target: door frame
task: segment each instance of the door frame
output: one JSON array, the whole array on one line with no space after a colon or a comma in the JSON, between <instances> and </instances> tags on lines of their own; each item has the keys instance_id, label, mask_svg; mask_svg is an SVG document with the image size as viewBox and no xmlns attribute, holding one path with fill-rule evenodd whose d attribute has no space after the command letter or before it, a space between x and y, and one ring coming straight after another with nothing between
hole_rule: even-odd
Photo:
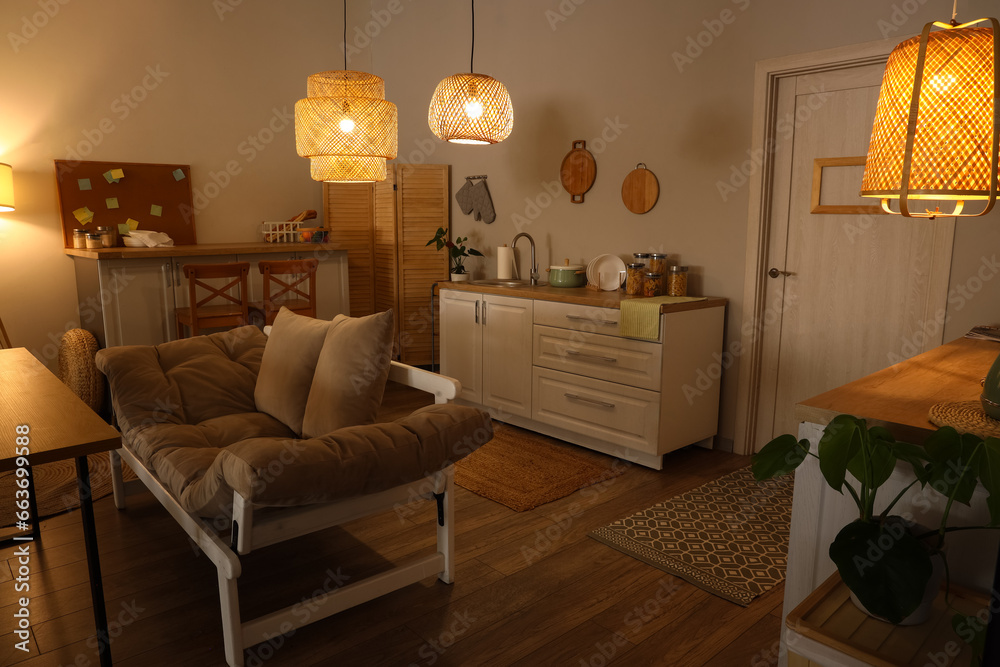
<instances>
[{"instance_id":1,"label":"door frame","mask_svg":"<svg viewBox=\"0 0 1000 667\"><path fill-rule=\"evenodd\" d=\"M766 276L773 207L774 151L764 148L774 146L777 139L777 103L779 83L785 78L884 63L899 40L890 39L759 61L755 65L751 156L761 155L760 166L749 176L749 196L743 310L740 332L741 360L737 391L737 409L734 438L734 453L751 455L754 451L760 399L764 338L758 324L766 321Z\"/></svg>"}]
</instances>

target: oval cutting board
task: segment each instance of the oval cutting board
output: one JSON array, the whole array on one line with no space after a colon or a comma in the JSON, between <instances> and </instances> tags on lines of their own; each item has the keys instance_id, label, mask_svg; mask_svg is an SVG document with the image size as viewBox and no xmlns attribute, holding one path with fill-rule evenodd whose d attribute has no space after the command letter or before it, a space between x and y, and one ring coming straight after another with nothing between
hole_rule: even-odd
<instances>
[{"instance_id":1,"label":"oval cutting board","mask_svg":"<svg viewBox=\"0 0 1000 667\"><path fill-rule=\"evenodd\" d=\"M592 187L596 173L596 164L593 156L586 148L586 140L574 140L572 149L563 159L560 172L561 184L571 196L571 203L583 203L585 193Z\"/></svg>"},{"instance_id":2,"label":"oval cutting board","mask_svg":"<svg viewBox=\"0 0 1000 667\"><path fill-rule=\"evenodd\" d=\"M658 199L659 191L658 181L653 173L645 167L644 163L639 163L636 169L632 170L625 178L622 187L622 199L625 206L632 212L638 214L643 214L652 209Z\"/></svg>"}]
</instances>

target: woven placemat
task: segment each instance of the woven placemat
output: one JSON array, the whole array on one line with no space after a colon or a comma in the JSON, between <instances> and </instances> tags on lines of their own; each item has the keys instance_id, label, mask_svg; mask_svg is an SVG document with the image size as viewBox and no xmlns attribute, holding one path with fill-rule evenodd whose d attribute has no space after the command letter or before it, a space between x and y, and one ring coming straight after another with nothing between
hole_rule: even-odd
<instances>
[{"instance_id":1,"label":"woven placemat","mask_svg":"<svg viewBox=\"0 0 1000 667\"><path fill-rule=\"evenodd\" d=\"M1000 437L1000 421L989 417L984 411L980 401L965 401L961 402L947 402L936 404L929 409L929 420L937 426L951 426L960 432L969 433L984 439L990 437Z\"/></svg>"}]
</instances>

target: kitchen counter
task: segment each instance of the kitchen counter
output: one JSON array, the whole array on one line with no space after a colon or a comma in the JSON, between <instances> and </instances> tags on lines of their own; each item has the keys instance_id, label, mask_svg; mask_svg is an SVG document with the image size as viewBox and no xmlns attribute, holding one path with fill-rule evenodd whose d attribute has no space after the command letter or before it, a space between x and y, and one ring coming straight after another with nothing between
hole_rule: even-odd
<instances>
[{"instance_id":1,"label":"kitchen counter","mask_svg":"<svg viewBox=\"0 0 1000 667\"><path fill-rule=\"evenodd\" d=\"M198 244L140 248L119 247L92 249L65 248L65 255L90 259L136 259L214 255L267 253L289 253L321 250L325 252L338 251L342 249L338 243L282 243L247 242L241 243Z\"/></svg>"},{"instance_id":2,"label":"kitchen counter","mask_svg":"<svg viewBox=\"0 0 1000 667\"><path fill-rule=\"evenodd\" d=\"M825 425L839 414L849 414L868 419L870 423L886 426L898 439L921 444L928 434L938 428L928 420L928 410L937 403L978 400L982 391L980 382L1000 352L1000 344L992 341L967 339L963 337L872 374L804 401L796 406L796 415L799 421Z\"/></svg>"},{"instance_id":3,"label":"kitchen counter","mask_svg":"<svg viewBox=\"0 0 1000 667\"><path fill-rule=\"evenodd\" d=\"M619 309L622 300L644 298L640 296L631 296L619 291L601 291L585 288L561 288L548 285L498 286L473 282L438 282L437 290L447 289L502 296L517 297L587 306ZM720 297L709 297L705 300L678 304L665 304L661 306L661 313L670 313L719 307L727 305L728 299Z\"/></svg>"}]
</instances>

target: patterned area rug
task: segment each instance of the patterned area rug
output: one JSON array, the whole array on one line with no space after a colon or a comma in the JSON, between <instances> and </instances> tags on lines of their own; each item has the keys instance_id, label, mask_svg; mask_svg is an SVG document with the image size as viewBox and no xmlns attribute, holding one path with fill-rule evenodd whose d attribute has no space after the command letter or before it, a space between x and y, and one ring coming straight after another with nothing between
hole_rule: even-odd
<instances>
[{"instance_id":1,"label":"patterned area rug","mask_svg":"<svg viewBox=\"0 0 1000 667\"><path fill-rule=\"evenodd\" d=\"M743 606L784 580L786 565L793 485L791 477L757 483L748 466L679 496L658 504L592 532L592 537L620 551L684 579L714 594Z\"/></svg>"},{"instance_id":2,"label":"patterned area rug","mask_svg":"<svg viewBox=\"0 0 1000 667\"><path fill-rule=\"evenodd\" d=\"M457 484L481 496L491 499L519 512L565 497L577 490L623 474L627 467L617 459L523 429L494 421L494 439L455 464L455 480Z\"/></svg>"}]
</instances>

